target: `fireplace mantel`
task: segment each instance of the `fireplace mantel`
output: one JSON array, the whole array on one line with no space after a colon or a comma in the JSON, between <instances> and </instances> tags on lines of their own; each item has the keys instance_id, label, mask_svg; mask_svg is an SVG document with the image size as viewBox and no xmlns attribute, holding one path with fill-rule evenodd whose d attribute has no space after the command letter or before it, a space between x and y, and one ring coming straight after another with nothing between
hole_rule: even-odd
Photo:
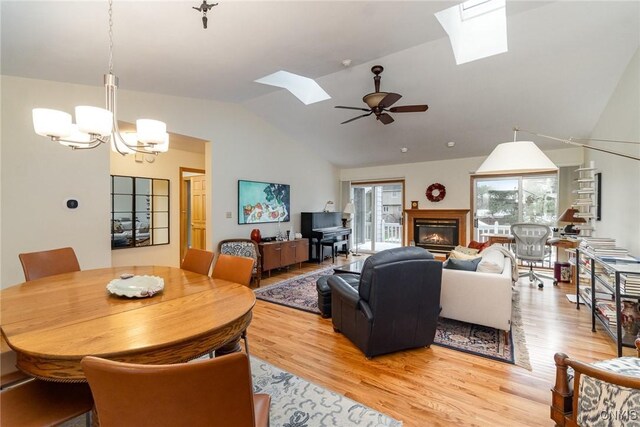
<instances>
[{"instance_id":1,"label":"fireplace mantel","mask_svg":"<svg viewBox=\"0 0 640 427\"><path fill-rule=\"evenodd\" d=\"M444 219L457 219L459 223L459 240L458 245L467 246L467 216L470 211L469 209L406 209L404 211L406 218L405 224L407 224L408 242L414 241L414 220L417 218Z\"/></svg>"}]
</instances>

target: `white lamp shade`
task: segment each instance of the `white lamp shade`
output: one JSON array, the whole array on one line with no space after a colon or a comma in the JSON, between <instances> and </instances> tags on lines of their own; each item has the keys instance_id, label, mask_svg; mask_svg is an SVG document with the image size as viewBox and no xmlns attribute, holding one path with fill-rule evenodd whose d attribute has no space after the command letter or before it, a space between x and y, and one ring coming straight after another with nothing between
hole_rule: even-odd
<instances>
[{"instance_id":1,"label":"white lamp shade","mask_svg":"<svg viewBox=\"0 0 640 427\"><path fill-rule=\"evenodd\" d=\"M102 136L106 136L111 133L113 126L113 114L112 112L102 108L90 106L77 106L75 109L76 122L80 131L89 134L96 134Z\"/></svg>"},{"instance_id":2,"label":"white lamp shade","mask_svg":"<svg viewBox=\"0 0 640 427\"><path fill-rule=\"evenodd\" d=\"M42 108L36 108L32 110L34 130L38 135L49 137L55 137L62 138L70 135L72 131L71 127L72 119L70 114L57 110Z\"/></svg>"},{"instance_id":3,"label":"white lamp shade","mask_svg":"<svg viewBox=\"0 0 640 427\"><path fill-rule=\"evenodd\" d=\"M86 144L90 143L92 139L90 135L86 133L80 131L77 125L73 124L71 126L71 134L62 139L58 141L63 145L71 147L79 147L86 146Z\"/></svg>"},{"instance_id":4,"label":"white lamp shade","mask_svg":"<svg viewBox=\"0 0 640 427\"><path fill-rule=\"evenodd\" d=\"M163 142L160 144L156 144L153 148L155 152L162 153L167 152L169 149L169 134L165 132L165 137Z\"/></svg>"},{"instance_id":5,"label":"white lamp shade","mask_svg":"<svg viewBox=\"0 0 640 427\"><path fill-rule=\"evenodd\" d=\"M135 147L137 144L137 137L136 133L130 132L119 133L125 141L121 141L117 134L111 134L111 145L112 151L116 152L120 154L132 154L136 152L127 146L127 144Z\"/></svg>"},{"instance_id":6,"label":"white lamp shade","mask_svg":"<svg viewBox=\"0 0 640 427\"><path fill-rule=\"evenodd\" d=\"M350 202L346 204L344 208L343 213L348 214L350 215L355 214L355 207L353 203L351 202Z\"/></svg>"},{"instance_id":7,"label":"white lamp shade","mask_svg":"<svg viewBox=\"0 0 640 427\"><path fill-rule=\"evenodd\" d=\"M517 141L499 144L485 160L475 173L477 175L502 174L527 173L551 171L557 171L557 166L531 141Z\"/></svg>"},{"instance_id":8,"label":"white lamp shade","mask_svg":"<svg viewBox=\"0 0 640 427\"><path fill-rule=\"evenodd\" d=\"M164 144L166 132L166 124L160 121L149 119L138 119L136 122L138 141L144 144Z\"/></svg>"}]
</instances>

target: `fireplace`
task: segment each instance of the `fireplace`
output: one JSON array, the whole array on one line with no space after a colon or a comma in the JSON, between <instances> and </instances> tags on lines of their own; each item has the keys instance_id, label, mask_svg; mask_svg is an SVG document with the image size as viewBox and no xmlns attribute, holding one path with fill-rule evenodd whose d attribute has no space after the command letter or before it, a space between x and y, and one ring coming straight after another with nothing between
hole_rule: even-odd
<instances>
[{"instance_id":1,"label":"fireplace","mask_svg":"<svg viewBox=\"0 0 640 427\"><path fill-rule=\"evenodd\" d=\"M404 211L405 213L405 218L407 226L407 241L411 244L424 248L434 253L444 256L458 245L466 246L467 238L467 225L469 209L408 209Z\"/></svg>"},{"instance_id":2,"label":"fireplace","mask_svg":"<svg viewBox=\"0 0 640 427\"><path fill-rule=\"evenodd\" d=\"M456 247L459 241L459 222L457 219L435 218L418 218L414 220L414 241L415 245L426 249L433 252L448 252Z\"/></svg>"}]
</instances>

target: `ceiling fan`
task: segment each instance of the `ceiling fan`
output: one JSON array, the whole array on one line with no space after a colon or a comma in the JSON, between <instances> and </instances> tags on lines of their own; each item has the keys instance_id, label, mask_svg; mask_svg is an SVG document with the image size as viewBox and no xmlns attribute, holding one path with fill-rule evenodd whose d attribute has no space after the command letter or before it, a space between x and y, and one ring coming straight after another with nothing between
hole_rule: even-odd
<instances>
[{"instance_id":1,"label":"ceiling fan","mask_svg":"<svg viewBox=\"0 0 640 427\"><path fill-rule=\"evenodd\" d=\"M374 75L374 80L375 92L364 95L363 100L369 108L365 108L341 106L334 106L336 108L366 111L366 113L343 122L340 124L345 124L361 118L375 114L376 119L386 125L395 121L388 113L424 112L428 109L428 105L410 105L404 106L390 107L403 96L399 94L390 92L380 92L380 74L383 70L383 66L375 65L371 69Z\"/></svg>"}]
</instances>

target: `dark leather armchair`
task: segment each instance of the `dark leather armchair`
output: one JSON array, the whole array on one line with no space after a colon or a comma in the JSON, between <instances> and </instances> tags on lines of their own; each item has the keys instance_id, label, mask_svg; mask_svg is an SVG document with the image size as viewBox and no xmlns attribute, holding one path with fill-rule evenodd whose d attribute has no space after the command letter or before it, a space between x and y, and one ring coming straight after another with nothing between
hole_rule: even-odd
<instances>
[{"instance_id":1,"label":"dark leather armchair","mask_svg":"<svg viewBox=\"0 0 640 427\"><path fill-rule=\"evenodd\" d=\"M332 318L334 330L341 332L363 351L368 358L405 349L430 346L434 340L440 309L440 300L442 269L442 262L435 260L432 254L422 248L412 247L401 247L380 252L368 258L363 266L359 286L356 290L338 275L331 276L328 281L332 294Z\"/></svg>"}]
</instances>

